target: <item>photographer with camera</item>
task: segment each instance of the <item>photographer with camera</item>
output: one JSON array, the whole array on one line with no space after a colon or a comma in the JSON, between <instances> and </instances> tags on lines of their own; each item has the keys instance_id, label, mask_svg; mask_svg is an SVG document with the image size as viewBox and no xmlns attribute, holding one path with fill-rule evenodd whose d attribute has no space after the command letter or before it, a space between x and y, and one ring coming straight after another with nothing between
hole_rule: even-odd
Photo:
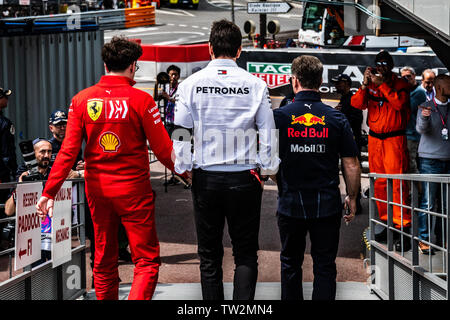
<instances>
[{"instance_id":1,"label":"photographer with camera","mask_svg":"<svg viewBox=\"0 0 450 320\"><path fill-rule=\"evenodd\" d=\"M163 102L164 112L164 125L170 137L171 137L174 130L174 121L175 101L176 93L178 88L181 69L175 65L170 65L165 72L160 72L157 77L157 80L155 84L154 97L155 102ZM180 182L175 176L174 172L172 172L171 177L164 185L176 185ZM186 188L190 186L185 184Z\"/></svg>"},{"instance_id":2,"label":"photographer with camera","mask_svg":"<svg viewBox=\"0 0 450 320\"><path fill-rule=\"evenodd\" d=\"M409 162L406 135L406 128L410 115L410 92L409 83L392 72L394 65L392 56L386 51L382 51L377 54L375 59L376 67L367 67L364 73L364 78L361 86L351 99L352 106L361 110L368 109L369 138L368 142L369 172L392 174L407 173ZM400 229L402 225L407 231L411 223L411 214L409 210L403 210L403 217L400 206L393 206L393 220L395 228ZM408 186L404 180L401 190L399 181L395 180L393 184L393 201L397 203L406 203L409 193ZM387 200L386 179L377 178L375 182L374 191L377 199ZM404 237L403 248L398 238L395 242L395 250L410 251L411 245L409 237ZM377 202L378 213L381 220L387 222L387 203ZM386 229L380 232L374 231L375 239L379 241L386 239Z\"/></svg>"},{"instance_id":3,"label":"photographer with camera","mask_svg":"<svg viewBox=\"0 0 450 320\"><path fill-rule=\"evenodd\" d=\"M48 179L51 169L52 146L50 142L43 138L37 138L32 141L24 141L19 144L25 163L20 166L17 171L16 178L17 182L32 181L40 181ZM47 216L42 222L41 231L41 259L32 264L32 268L51 259L51 219ZM14 189L5 205L5 214L8 216L14 216L16 209L16 192ZM69 174L68 179L77 178L77 173L72 170Z\"/></svg>"}]
</instances>

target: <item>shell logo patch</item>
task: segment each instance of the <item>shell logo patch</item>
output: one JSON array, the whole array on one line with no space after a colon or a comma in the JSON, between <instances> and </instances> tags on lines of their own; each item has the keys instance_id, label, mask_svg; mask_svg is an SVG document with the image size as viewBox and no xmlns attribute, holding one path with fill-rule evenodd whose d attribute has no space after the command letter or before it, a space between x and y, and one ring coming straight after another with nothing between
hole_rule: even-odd
<instances>
[{"instance_id":1,"label":"shell logo patch","mask_svg":"<svg viewBox=\"0 0 450 320\"><path fill-rule=\"evenodd\" d=\"M117 152L121 144L119 137L114 133L109 131L102 134L99 139L99 143L102 148L104 152Z\"/></svg>"},{"instance_id":2,"label":"shell logo patch","mask_svg":"<svg viewBox=\"0 0 450 320\"><path fill-rule=\"evenodd\" d=\"M99 99L92 99L87 102L87 109L89 117L94 121L96 121L100 116L102 112L103 106L103 100Z\"/></svg>"}]
</instances>

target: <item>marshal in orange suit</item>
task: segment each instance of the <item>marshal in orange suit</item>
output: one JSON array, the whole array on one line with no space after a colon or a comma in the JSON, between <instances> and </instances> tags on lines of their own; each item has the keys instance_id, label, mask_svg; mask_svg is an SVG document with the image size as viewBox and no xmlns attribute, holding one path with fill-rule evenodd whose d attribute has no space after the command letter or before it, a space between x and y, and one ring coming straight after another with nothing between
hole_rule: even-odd
<instances>
[{"instance_id":1,"label":"marshal in orange suit","mask_svg":"<svg viewBox=\"0 0 450 320\"><path fill-rule=\"evenodd\" d=\"M368 145L370 172L383 174L397 174L406 173L408 168L408 156L405 129L410 116L410 97L408 83L393 73L392 69L394 65L392 57L387 51L381 51L375 58L376 68L367 67L364 74L363 84L352 98L351 105L359 109L368 109L369 140ZM393 220L395 227L400 229L400 226L409 227L411 222L410 212L398 206L393 206ZM409 192L407 183L403 183L401 191L399 181L394 179L393 188L393 202L406 204ZM376 179L374 190L375 198L387 200L386 187L386 179ZM376 202L381 221L387 221L387 204Z\"/></svg>"}]
</instances>

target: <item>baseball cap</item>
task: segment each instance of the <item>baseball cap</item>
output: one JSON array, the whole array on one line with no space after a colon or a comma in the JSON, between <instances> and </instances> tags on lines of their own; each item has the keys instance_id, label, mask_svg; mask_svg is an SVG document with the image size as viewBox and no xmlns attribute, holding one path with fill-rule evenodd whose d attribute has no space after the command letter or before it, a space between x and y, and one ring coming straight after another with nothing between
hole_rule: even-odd
<instances>
[{"instance_id":1,"label":"baseball cap","mask_svg":"<svg viewBox=\"0 0 450 320\"><path fill-rule=\"evenodd\" d=\"M0 98L2 98L4 96L9 97L12 93L12 91L8 89L6 89L0 88Z\"/></svg>"},{"instance_id":2,"label":"baseball cap","mask_svg":"<svg viewBox=\"0 0 450 320\"><path fill-rule=\"evenodd\" d=\"M33 146L42 141L46 141L49 142L49 140L45 138L37 137L39 138L34 139L32 142Z\"/></svg>"},{"instance_id":3,"label":"baseball cap","mask_svg":"<svg viewBox=\"0 0 450 320\"><path fill-rule=\"evenodd\" d=\"M331 81L336 83L340 81L347 81L350 85L352 82L351 77L345 74L340 74L337 76L332 78Z\"/></svg>"},{"instance_id":4,"label":"baseball cap","mask_svg":"<svg viewBox=\"0 0 450 320\"><path fill-rule=\"evenodd\" d=\"M65 112L66 111L59 110L55 110L51 115L49 119L49 124L51 124L55 125L61 122L67 122L67 116Z\"/></svg>"}]
</instances>

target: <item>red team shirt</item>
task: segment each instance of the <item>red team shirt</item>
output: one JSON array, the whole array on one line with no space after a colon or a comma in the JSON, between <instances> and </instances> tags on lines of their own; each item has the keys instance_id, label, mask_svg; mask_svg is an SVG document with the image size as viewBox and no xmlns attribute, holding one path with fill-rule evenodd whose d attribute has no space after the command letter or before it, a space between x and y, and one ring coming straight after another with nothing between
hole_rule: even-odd
<instances>
[{"instance_id":1,"label":"red team shirt","mask_svg":"<svg viewBox=\"0 0 450 320\"><path fill-rule=\"evenodd\" d=\"M97 84L80 92L73 98L69 111L66 135L45 187L43 196L53 199L66 178L81 147L82 141L87 140L84 153L86 190L86 194L104 197L122 197L138 194L151 193L148 148L146 143L148 139L152 151L163 164L173 171L173 163L171 159L172 143L160 117L159 109L150 95L144 91L131 87L136 83L127 77L117 76L103 76Z\"/></svg>"}]
</instances>

